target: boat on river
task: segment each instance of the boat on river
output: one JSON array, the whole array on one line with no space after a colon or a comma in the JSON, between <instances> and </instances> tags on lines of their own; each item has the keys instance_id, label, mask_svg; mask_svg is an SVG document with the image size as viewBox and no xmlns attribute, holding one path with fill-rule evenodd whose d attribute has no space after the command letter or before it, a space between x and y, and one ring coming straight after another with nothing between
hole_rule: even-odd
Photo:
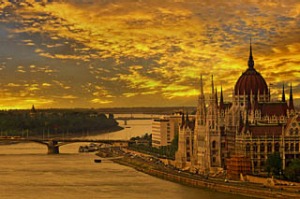
<instances>
[{"instance_id":1,"label":"boat on river","mask_svg":"<svg viewBox=\"0 0 300 199\"><path fill-rule=\"evenodd\" d=\"M103 161L100 159L94 159L94 162L97 163L101 163Z\"/></svg>"}]
</instances>

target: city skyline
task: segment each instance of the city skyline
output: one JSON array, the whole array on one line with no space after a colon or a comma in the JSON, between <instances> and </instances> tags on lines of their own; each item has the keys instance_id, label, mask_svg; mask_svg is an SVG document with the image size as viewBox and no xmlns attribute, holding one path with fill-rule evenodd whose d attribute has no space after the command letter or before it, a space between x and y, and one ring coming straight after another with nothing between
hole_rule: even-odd
<instances>
[{"instance_id":1,"label":"city skyline","mask_svg":"<svg viewBox=\"0 0 300 199\"><path fill-rule=\"evenodd\" d=\"M139 106L191 106L196 105L199 88L199 78L202 73L206 85L205 92L210 93L211 75L214 75L214 83L219 92L222 85L225 101L230 101L234 86L238 78L247 68L249 53L249 39L252 38L252 46L255 68L264 77L271 89L272 99L281 99L282 84L285 84L287 100L289 85L293 85L295 105L300 104L300 55L300 12L300 2L296 0L278 1L239 0L228 2L223 2L188 0L170 0L162 2L158 0L126 0L121 2L114 0L96 0L42 1L26 0L18 3L8 1L0 3L0 82L1 88L0 109L17 108L31 108L32 104L37 108L89 108Z\"/></svg>"}]
</instances>

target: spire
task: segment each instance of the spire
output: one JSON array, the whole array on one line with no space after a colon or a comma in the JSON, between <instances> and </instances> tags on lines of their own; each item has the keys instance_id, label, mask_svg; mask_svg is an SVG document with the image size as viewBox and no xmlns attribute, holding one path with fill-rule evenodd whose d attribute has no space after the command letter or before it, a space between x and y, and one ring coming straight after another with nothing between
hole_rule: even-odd
<instances>
[{"instance_id":1,"label":"spire","mask_svg":"<svg viewBox=\"0 0 300 199\"><path fill-rule=\"evenodd\" d=\"M32 105L31 112L34 113L36 112L36 110L34 105Z\"/></svg>"},{"instance_id":2,"label":"spire","mask_svg":"<svg viewBox=\"0 0 300 199\"><path fill-rule=\"evenodd\" d=\"M250 53L248 63L248 68L250 69L254 69L254 62L252 54L252 48L251 37L250 39Z\"/></svg>"},{"instance_id":3,"label":"spire","mask_svg":"<svg viewBox=\"0 0 300 199\"><path fill-rule=\"evenodd\" d=\"M184 116L184 112L182 112L181 126L179 127L183 128L185 124L185 121L184 118L185 120Z\"/></svg>"},{"instance_id":4,"label":"spire","mask_svg":"<svg viewBox=\"0 0 300 199\"><path fill-rule=\"evenodd\" d=\"M285 94L284 83L282 86L282 102L283 102L287 101L285 99Z\"/></svg>"},{"instance_id":5,"label":"spire","mask_svg":"<svg viewBox=\"0 0 300 199\"><path fill-rule=\"evenodd\" d=\"M292 89L292 83L290 86L290 91L289 104L289 109L292 110L290 109L294 110L293 96Z\"/></svg>"},{"instance_id":6,"label":"spire","mask_svg":"<svg viewBox=\"0 0 300 199\"><path fill-rule=\"evenodd\" d=\"M189 120L188 111L186 114L186 121L188 124Z\"/></svg>"},{"instance_id":7,"label":"spire","mask_svg":"<svg viewBox=\"0 0 300 199\"><path fill-rule=\"evenodd\" d=\"M203 82L202 75L201 73L200 80L200 95L204 96L202 95L204 95L203 88Z\"/></svg>"},{"instance_id":8,"label":"spire","mask_svg":"<svg viewBox=\"0 0 300 199\"><path fill-rule=\"evenodd\" d=\"M223 95L222 86L221 87L220 100L220 108L223 109L224 105Z\"/></svg>"},{"instance_id":9,"label":"spire","mask_svg":"<svg viewBox=\"0 0 300 199\"><path fill-rule=\"evenodd\" d=\"M212 76L212 86L211 84L212 88L212 94L214 94L214 87L213 74Z\"/></svg>"},{"instance_id":10,"label":"spire","mask_svg":"<svg viewBox=\"0 0 300 199\"><path fill-rule=\"evenodd\" d=\"M218 100L217 87L215 90L215 101L217 107L218 105Z\"/></svg>"}]
</instances>

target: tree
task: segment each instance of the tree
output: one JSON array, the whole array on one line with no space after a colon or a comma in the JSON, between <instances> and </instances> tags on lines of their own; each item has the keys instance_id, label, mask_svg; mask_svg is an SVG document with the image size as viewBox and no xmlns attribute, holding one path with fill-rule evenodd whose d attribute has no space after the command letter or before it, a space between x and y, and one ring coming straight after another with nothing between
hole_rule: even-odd
<instances>
[{"instance_id":1,"label":"tree","mask_svg":"<svg viewBox=\"0 0 300 199\"><path fill-rule=\"evenodd\" d=\"M286 169L284 174L289 180L293 181L300 182L300 159L294 159L289 165Z\"/></svg>"},{"instance_id":2,"label":"tree","mask_svg":"<svg viewBox=\"0 0 300 199\"><path fill-rule=\"evenodd\" d=\"M282 161L279 153L275 153L268 155L268 157L266 163L266 169L269 175L271 173L274 175L279 175L281 170L282 170Z\"/></svg>"}]
</instances>

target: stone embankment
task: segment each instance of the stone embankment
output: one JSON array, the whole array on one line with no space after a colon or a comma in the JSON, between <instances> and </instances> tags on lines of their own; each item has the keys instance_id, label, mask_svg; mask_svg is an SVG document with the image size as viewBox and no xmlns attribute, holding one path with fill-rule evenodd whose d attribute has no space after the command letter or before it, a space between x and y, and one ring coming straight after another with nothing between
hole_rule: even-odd
<instances>
[{"instance_id":1,"label":"stone embankment","mask_svg":"<svg viewBox=\"0 0 300 199\"><path fill-rule=\"evenodd\" d=\"M225 182L224 179L214 178L209 177L209 178L202 176L186 172L180 171L171 166L163 164L163 162L158 159L154 157L148 156L143 156L139 154L132 152L133 153L128 152L126 153L120 150L111 150L103 149L97 154L101 157L118 157L122 156L122 158L110 159L117 163L135 168L137 170L159 178L167 180L185 185L194 187L199 188L205 188L216 191L235 194L247 196L255 198L273 198L271 199L280 198L291 199L295 198L300 199L300 192L291 192L281 188L269 187L258 184L246 182L234 181Z\"/></svg>"}]
</instances>

